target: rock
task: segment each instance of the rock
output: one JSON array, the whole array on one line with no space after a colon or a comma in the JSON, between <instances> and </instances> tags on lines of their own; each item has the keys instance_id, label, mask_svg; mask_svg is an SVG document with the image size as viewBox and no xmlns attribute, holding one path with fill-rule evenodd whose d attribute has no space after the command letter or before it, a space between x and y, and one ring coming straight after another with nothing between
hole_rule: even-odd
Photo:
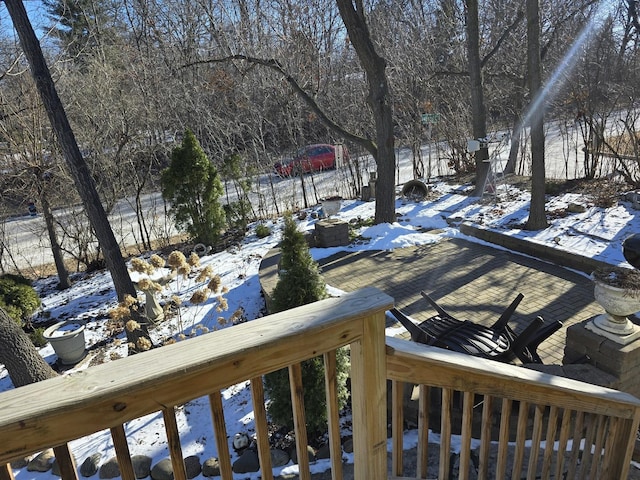
<instances>
[{"instance_id":1,"label":"rock","mask_svg":"<svg viewBox=\"0 0 640 480\"><path fill-rule=\"evenodd\" d=\"M145 455L134 455L131 459L134 472L136 478L139 479L145 478L149 476L151 467L152 459Z\"/></svg>"},{"instance_id":2,"label":"rock","mask_svg":"<svg viewBox=\"0 0 640 480\"><path fill-rule=\"evenodd\" d=\"M239 432L234 435L232 442L233 448L237 451L243 450L248 447L250 443L250 439L248 435L244 432Z\"/></svg>"},{"instance_id":3,"label":"rock","mask_svg":"<svg viewBox=\"0 0 640 480\"><path fill-rule=\"evenodd\" d=\"M9 463L13 469L20 469L25 467L29 464L30 457L25 457L17 459L16 459Z\"/></svg>"},{"instance_id":4,"label":"rock","mask_svg":"<svg viewBox=\"0 0 640 480\"><path fill-rule=\"evenodd\" d=\"M203 476L208 477L220 476L221 474L220 469L220 465L218 459L214 457L212 457L204 461L202 468L202 472Z\"/></svg>"},{"instance_id":5,"label":"rock","mask_svg":"<svg viewBox=\"0 0 640 480\"><path fill-rule=\"evenodd\" d=\"M99 479L108 479L115 478L120 476L120 469L116 457L112 457L99 467Z\"/></svg>"},{"instance_id":6,"label":"rock","mask_svg":"<svg viewBox=\"0 0 640 480\"><path fill-rule=\"evenodd\" d=\"M98 472L100 461L102 457L102 453L94 453L85 459L80 468L80 474L84 477L90 477L94 475Z\"/></svg>"},{"instance_id":7,"label":"rock","mask_svg":"<svg viewBox=\"0 0 640 480\"><path fill-rule=\"evenodd\" d=\"M43 451L30 461L27 465L27 471L48 472L51 468L55 458L54 454L53 449L48 449Z\"/></svg>"},{"instance_id":8,"label":"rock","mask_svg":"<svg viewBox=\"0 0 640 480\"><path fill-rule=\"evenodd\" d=\"M326 444L322 446L316 451L316 459L326 459L330 458L330 448L328 444Z\"/></svg>"},{"instance_id":9,"label":"rock","mask_svg":"<svg viewBox=\"0 0 640 480\"><path fill-rule=\"evenodd\" d=\"M158 462L151 470L150 475L153 480L173 480L174 476L173 467L170 458L165 458Z\"/></svg>"},{"instance_id":10,"label":"rock","mask_svg":"<svg viewBox=\"0 0 640 480\"><path fill-rule=\"evenodd\" d=\"M187 479L193 479L201 473L202 469L199 457L195 455L185 457L184 461Z\"/></svg>"},{"instance_id":11,"label":"rock","mask_svg":"<svg viewBox=\"0 0 640 480\"><path fill-rule=\"evenodd\" d=\"M586 207L583 205L575 203L569 203L567 207L567 211L571 213L582 213L586 212Z\"/></svg>"},{"instance_id":12,"label":"rock","mask_svg":"<svg viewBox=\"0 0 640 480\"><path fill-rule=\"evenodd\" d=\"M351 438L349 438L345 440L342 446L343 449L345 453L353 453L353 439Z\"/></svg>"},{"instance_id":13,"label":"rock","mask_svg":"<svg viewBox=\"0 0 640 480\"><path fill-rule=\"evenodd\" d=\"M270 453L271 453L271 461L273 467L278 467L283 466L288 464L290 460L289 454L285 451L281 449L272 449Z\"/></svg>"},{"instance_id":14,"label":"rock","mask_svg":"<svg viewBox=\"0 0 640 480\"><path fill-rule=\"evenodd\" d=\"M238 459L232 464L232 469L234 473L248 473L255 472L259 471L260 467L258 456L256 451L252 449L246 449Z\"/></svg>"},{"instance_id":15,"label":"rock","mask_svg":"<svg viewBox=\"0 0 640 480\"><path fill-rule=\"evenodd\" d=\"M309 462L315 462L316 458L315 450L310 446L308 444L307 449L307 450ZM291 459L295 465L298 463L297 458L297 449L294 448L291 453Z\"/></svg>"}]
</instances>

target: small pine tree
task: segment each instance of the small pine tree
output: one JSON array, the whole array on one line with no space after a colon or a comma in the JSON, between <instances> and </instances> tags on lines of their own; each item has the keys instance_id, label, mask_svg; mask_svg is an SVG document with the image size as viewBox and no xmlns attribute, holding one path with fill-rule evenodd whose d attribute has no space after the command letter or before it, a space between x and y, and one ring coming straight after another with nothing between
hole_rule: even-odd
<instances>
[{"instance_id":1,"label":"small pine tree","mask_svg":"<svg viewBox=\"0 0 640 480\"><path fill-rule=\"evenodd\" d=\"M281 311L310 303L326 298L326 285L320 274L319 266L313 259L310 253L308 245L303 234L299 231L291 214L286 214L284 218L284 226L283 237L280 245L281 255L279 266L279 278L272 294L272 304L275 312Z\"/></svg>"},{"instance_id":2,"label":"small pine tree","mask_svg":"<svg viewBox=\"0 0 640 480\"><path fill-rule=\"evenodd\" d=\"M172 153L170 166L162 172L161 180L163 197L172 202L171 210L175 217L176 226L180 229L185 229L194 241L213 246L218 240L225 224L225 214L219 200L223 193L223 187L217 169L210 161L193 133L188 129L184 136L181 146L174 149Z\"/></svg>"},{"instance_id":3,"label":"small pine tree","mask_svg":"<svg viewBox=\"0 0 640 480\"><path fill-rule=\"evenodd\" d=\"M272 296L273 311L282 311L317 301L326 298L326 285L320 275L319 266L312 258L306 240L298 228L290 213L284 219L285 223L282 242L279 278ZM304 398L307 426L310 432L317 433L325 431L327 425L326 404L324 380L324 365L321 356L302 362ZM293 423L291 395L287 368L265 375L265 388L270 400L268 410L273 422L291 427ZM345 349L339 349L337 355L338 401L341 408L345 405L348 394L346 384L348 365L348 357Z\"/></svg>"}]
</instances>

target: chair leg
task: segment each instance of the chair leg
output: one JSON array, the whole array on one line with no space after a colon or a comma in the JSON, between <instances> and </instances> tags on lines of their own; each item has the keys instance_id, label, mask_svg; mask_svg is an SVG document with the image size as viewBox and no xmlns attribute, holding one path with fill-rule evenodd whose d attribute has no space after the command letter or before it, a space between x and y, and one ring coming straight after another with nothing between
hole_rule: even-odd
<instances>
[{"instance_id":1,"label":"chair leg","mask_svg":"<svg viewBox=\"0 0 640 480\"><path fill-rule=\"evenodd\" d=\"M511 350L518 359L524 362L531 361L523 355L523 352L531 340L533 335L540 329L544 322L543 318L541 316L537 316L523 331L521 334L516 337L512 344Z\"/></svg>"},{"instance_id":2,"label":"chair leg","mask_svg":"<svg viewBox=\"0 0 640 480\"><path fill-rule=\"evenodd\" d=\"M452 319L457 320L455 317L450 314L439 305L425 292L421 291L421 295L425 298L438 313L441 317L450 318Z\"/></svg>"},{"instance_id":3,"label":"chair leg","mask_svg":"<svg viewBox=\"0 0 640 480\"><path fill-rule=\"evenodd\" d=\"M515 311L517 307L524 297L523 293L519 293L509 306L501 315L491 328L496 331L500 332L504 330L509 320Z\"/></svg>"},{"instance_id":4,"label":"chair leg","mask_svg":"<svg viewBox=\"0 0 640 480\"><path fill-rule=\"evenodd\" d=\"M430 344L431 339L425 331L417 325L415 324L401 312L396 308L391 308L389 311L405 328L410 333L412 341L417 342L415 343Z\"/></svg>"}]
</instances>

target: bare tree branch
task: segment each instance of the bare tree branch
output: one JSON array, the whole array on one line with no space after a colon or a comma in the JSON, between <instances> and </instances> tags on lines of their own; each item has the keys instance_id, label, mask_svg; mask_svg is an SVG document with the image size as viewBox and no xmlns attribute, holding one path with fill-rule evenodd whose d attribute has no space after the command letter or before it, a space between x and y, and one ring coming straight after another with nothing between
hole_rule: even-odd
<instances>
[{"instance_id":1,"label":"bare tree branch","mask_svg":"<svg viewBox=\"0 0 640 480\"><path fill-rule=\"evenodd\" d=\"M303 100L320 118L327 126L341 135L346 139L358 144L375 156L377 149L375 143L370 139L356 135L348 131L329 118L319 106L313 97L299 85L296 79L291 76L277 60L273 59L265 59L238 54L220 58L203 60L184 65L183 68L200 64L220 63L224 63L236 60L245 61L252 64L264 66L273 70L281 74L289 84L300 96Z\"/></svg>"}]
</instances>

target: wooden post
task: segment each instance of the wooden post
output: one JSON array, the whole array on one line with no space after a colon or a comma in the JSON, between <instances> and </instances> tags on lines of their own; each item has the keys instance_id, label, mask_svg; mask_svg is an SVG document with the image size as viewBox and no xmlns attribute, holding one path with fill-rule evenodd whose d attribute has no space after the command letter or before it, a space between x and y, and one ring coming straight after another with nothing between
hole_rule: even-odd
<instances>
[{"instance_id":1,"label":"wooden post","mask_svg":"<svg viewBox=\"0 0 640 480\"><path fill-rule=\"evenodd\" d=\"M387 478L386 389L385 312L380 312L374 315L363 319L363 335L361 340L351 344L351 391L353 408L354 480L382 480Z\"/></svg>"}]
</instances>

